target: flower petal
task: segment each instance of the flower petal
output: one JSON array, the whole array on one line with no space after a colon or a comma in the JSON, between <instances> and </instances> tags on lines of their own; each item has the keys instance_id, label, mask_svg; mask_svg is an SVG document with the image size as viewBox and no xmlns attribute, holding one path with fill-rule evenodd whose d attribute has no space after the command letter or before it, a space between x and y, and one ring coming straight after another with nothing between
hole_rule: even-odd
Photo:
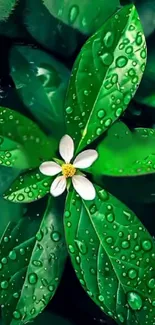
<instances>
[{"instance_id":1,"label":"flower petal","mask_svg":"<svg viewBox=\"0 0 155 325\"><path fill-rule=\"evenodd\" d=\"M72 182L75 189L78 194L85 200L93 200L95 198L96 194L95 189L92 183L86 178L80 175L76 175L72 177Z\"/></svg>"},{"instance_id":2,"label":"flower petal","mask_svg":"<svg viewBox=\"0 0 155 325\"><path fill-rule=\"evenodd\" d=\"M98 157L98 154L96 150L86 150L82 152L75 158L75 159L73 163L73 165L77 168L87 168L91 166Z\"/></svg>"},{"instance_id":3,"label":"flower petal","mask_svg":"<svg viewBox=\"0 0 155 325\"><path fill-rule=\"evenodd\" d=\"M59 196L60 195L65 191L66 187L66 178L63 176L58 176L53 182L50 189L50 193L55 197Z\"/></svg>"},{"instance_id":4,"label":"flower petal","mask_svg":"<svg viewBox=\"0 0 155 325\"><path fill-rule=\"evenodd\" d=\"M59 152L61 156L67 164L68 163L69 163L73 157L74 151L74 143L72 139L69 135L65 135L65 137L64 135L60 141L59 148Z\"/></svg>"},{"instance_id":5,"label":"flower petal","mask_svg":"<svg viewBox=\"0 0 155 325\"><path fill-rule=\"evenodd\" d=\"M52 161L48 161L50 162L45 162L41 164L39 168L41 173L48 176L53 176L57 174L62 170L60 166L56 163Z\"/></svg>"}]
</instances>

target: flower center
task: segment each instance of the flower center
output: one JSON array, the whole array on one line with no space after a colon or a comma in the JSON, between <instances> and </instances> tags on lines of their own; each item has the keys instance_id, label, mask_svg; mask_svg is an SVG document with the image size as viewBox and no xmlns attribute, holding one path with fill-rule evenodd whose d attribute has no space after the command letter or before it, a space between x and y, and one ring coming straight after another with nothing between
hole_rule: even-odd
<instances>
[{"instance_id":1,"label":"flower center","mask_svg":"<svg viewBox=\"0 0 155 325\"><path fill-rule=\"evenodd\" d=\"M76 169L73 165L68 163L69 164L63 164L62 167L62 174L67 178L74 176L75 172L76 174Z\"/></svg>"}]
</instances>

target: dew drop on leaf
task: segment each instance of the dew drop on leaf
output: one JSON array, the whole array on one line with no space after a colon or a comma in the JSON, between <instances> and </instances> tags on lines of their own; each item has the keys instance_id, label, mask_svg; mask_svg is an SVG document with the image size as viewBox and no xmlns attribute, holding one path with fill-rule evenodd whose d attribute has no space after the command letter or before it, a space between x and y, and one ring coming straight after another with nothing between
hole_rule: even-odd
<instances>
[{"instance_id":1,"label":"dew drop on leaf","mask_svg":"<svg viewBox=\"0 0 155 325\"><path fill-rule=\"evenodd\" d=\"M139 310L141 309L143 304L142 301L141 297L136 293L134 292L129 292L127 295L127 299L128 303L131 308L131 309L135 310Z\"/></svg>"},{"instance_id":2,"label":"dew drop on leaf","mask_svg":"<svg viewBox=\"0 0 155 325\"><path fill-rule=\"evenodd\" d=\"M20 312L16 310L16 311L13 312L13 315L14 319L18 320L21 319L22 316L21 316Z\"/></svg>"},{"instance_id":3,"label":"dew drop on leaf","mask_svg":"<svg viewBox=\"0 0 155 325\"><path fill-rule=\"evenodd\" d=\"M151 289L155 288L155 279L153 278L149 280L148 283L148 287Z\"/></svg>"},{"instance_id":4,"label":"dew drop on leaf","mask_svg":"<svg viewBox=\"0 0 155 325\"><path fill-rule=\"evenodd\" d=\"M79 7L76 5L75 5L71 7L69 14L69 23L72 24L74 23L77 18L77 17L79 13Z\"/></svg>"},{"instance_id":5,"label":"dew drop on leaf","mask_svg":"<svg viewBox=\"0 0 155 325\"><path fill-rule=\"evenodd\" d=\"M105 35L103 41L106 47L108 48L112 46L114 39L114 34L112 32L108 31Z\"/></svg>"},{"instance_id":6,"label":"dew drop on leaf","mask_svg":"<svg viewBox=\"0 0 155 325\"><path fill-rule=\"evenodd\" d=\"M17 251L13 250L11 252L10 250L9 257L11 260L16 260L17 256L16 252Z\"/></svg>"},{"instance_id":7,"label":"dew drop on leaf","mask_svg":"<svg viewBox=\"0 0 155 325\"><path fill-rule=\"evenodd\" d=\"M30 284L36 284L38 280L38 277L36 273L31 273L30 275L29 273L28 280Z\"/></svg>"},{"instance_id":8,"label":"dew drop on leaf","mask_svg":"<svg viewBox=\"0 0 155 325\"><path fill-rule=\"evenodd\" d=\"M55 242L58 242L61 238L61 236L59 232L54 231L51 235L51 239Z\"/></svg>"},{"instance_id":9,"label":"dew drop on leaf","mask_svg":"<svg viewBox=\"0 0 155 325\"><path fill-rule=\"evenodd\" d=\"M81 253L81 254L85 255L87 252L87 248L85 242L84 244L84 240L83 242L78 240L75 240L76 243L78 248Z\"/></svg>"},{"instance_id":10,"label":"dew drop on leaf","mask_svg":"<svg viewBox=\"0 0 155 325\"><path fill-rule=\"evenodd\" d=\"M120 68L123 68L125 65L126 67L126 65L128 61L128 60L125 56L121 56L117 58L116 61L116 66Z\"/></svg>"},{"instance_id":11,"label":"dew drop on leaf","mask_svg":"<svg viewBox=\"0 0 155 325\"><path fill-rule=\"evenodd\" d=\"M137 271L135 269L131 269L128 271L128 275L130 279L135 279L137 276Z\"/></svg>"},{"instance_id":12,"label":"dew drop on leaf","mask_svg":"<svg viewBox=\"0 0 155 325\"><path fill-rule=\"evenodd\" d=\"M151 250L152 246L152 244L150 240L146 240L142 242L142 247L144 251L148 251Z\"/></svg>"},{"instance_id":13,"label":"dew drop on leaf","mask_svg":"<svg viewBox=\"0 0 155 325\"><path fill-rule=\"evenodd\" d=\"M111 53L105 53L101 56L100 57L101 59L104 64L104 65L108 66L112 64L113 60L113 57Z\"/></svg>"},{"instance_id":14,"label":"dew drop on leaf","mask_svg":"<svg viewBox=\"0 0 155 325\"><path fill-rule=\"evenodd\" d=\"M9 284L8 281L2 281L1 284L0 284L2 289L7 289Z\"/></svg>"}]
</instances>

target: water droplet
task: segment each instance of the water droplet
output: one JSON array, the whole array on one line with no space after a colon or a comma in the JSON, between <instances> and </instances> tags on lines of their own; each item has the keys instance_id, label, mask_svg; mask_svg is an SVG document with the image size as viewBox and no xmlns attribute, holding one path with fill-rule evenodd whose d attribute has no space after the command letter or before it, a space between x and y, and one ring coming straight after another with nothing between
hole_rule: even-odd
<instances>
[{"instance_id":1,"label":"water droplet","mask_svg":"<svg viewBox=\"0 0 155 325\"><path fill-rule=\"evenodd\" d=\"M130 32L131 31L135 30L135 26L134 25L130 25L129 28Z\"/></svg>"},{"instance_id":2,"label":"water droplet","mask_svg":"<svg viewBox=\"0 0 155 325\"><path fill-rule=\"evenodd\" d=\"M124 97L124 104L127 105L128 105L132 97L130 94L126 94Z\"/></svg>"},{"instance_id":3,"label":"water droplet","mask_svg":"<svg viewBox=\"0 0 155 325\"><path fill-rule=\"evenodd\" d=\"M133 47L132 46L128 46L125 51L128 55L129 54L133 53Z\"/></svg>"},{"instance_id":4,"label":"water droplet","mask_svg":"<svg viewBox=\"0 0 155 325\"><path fill-rule=\"evenodd\" d=\"M24 248L20 248L20 250L19 250L21 255L25 255L25 249Z\"/></svg>"},{"instance_id":5,"label":"water droplet","mask_svg":"<svg viewBox=\"0 0 155 325\"><path fill-rule=\"evenodd\" d=\"M71 214L69 211L65 211L64 216L67 218L69 218Z\"/></svg>"},{"instance_id":6,"label":"water droplet","mask_svg":"<svg viewBox=\"0 0 155 325\"><path fill-rule=\"evenodd\" d=\"M71 108L70 106L66 108L66 112L67 114L71 114L73 111L72 106Z\"/></svg>"},{"instance_id":7,"label":"water droplet","mask_svg":"<svg viewBox=\"0 0 155 325\"><path fill-rule=\"evenodd\" d=\"M53 285L50 285L48 288L49 291L52 292L53 292L55 288L54 287Z\"/></svg>"},{"instance_id":8,"label":"water droplet","mask_svg":"<svg viewBox=\"0 0 155 325\"><path fill-rule=\"evenodd\" d=\"M17 251L13 250L11 252L10 250L9 257L11 260L16 260L17 256L16 252Z\"/></svg>"},{"instance_id":9,"label":"water droplet","mask_svg":"<svg viewBox=\"0 0 155 325\"><path fill-rule=\"evenodd\" d=\"M42 230L38 231L38 233L36 234L36 238L39 242L40 241L43 239L43 235L44 235Z\"/></svg>"},{"instance_id":10,"label":"water droplet","mask_svg":"<svg viewBox=\"0 0 155 325\"><path fill-rule=\"evenodd\" d=\"M110 53L105 53L101 56L99 57L101 58L103 63L104 63L104 65L108 66L112 64L113 60L113 55Z\"/></svg>"},{"instance_id":11,"label":"water droplet","mask_svg":"<svg viewBox=\"0 0 155 325\"><path fill-rule=\"evenodd\" d=\"M94 214L97 210L97 209L95 204L94 204L89 208L91 209L89 209L91 214Z\"/></svg>"},{"instance_id":12,"label":"water droplet","mask_svg":"<svg viewBox=\"0 0 155 325\"><path fill-rule=\"evenodd\" d=\"M41 267L43 265L41 261L37 260L33 260L32 263L33 265L37 267Z\"/></svg>"},{"instance_id":13,"label":"water droplet","mask_svg":"<svg viewBox=\"0 0 155 325\"><path fill-rule=\"evenodd\" d=\"M123 109L122 108L118 108L115 113L116 115L116 117L120 117L123 111Z\"/></svg>"},{"instance_id":14,"label":"water droplet","mask_svg":"<svg viewBox=\"0 0 155 325\"><path fill-rule=\"evenodd\" d=\"M112 46L114 39L114 34L113 36L112 32L109 31L109 33L108 31L104 37L104 40L103 40L106 47L108 48Z\"/></svg>"},{"instance_id":15,"label":"water droplet","mask_svg":"<svg viewBox=\"0 0 155 325\"><path fill-rule=\"evenodd\" d=\"M2 258L1 262L3 263L1 264L7 264L8 261L6 257Z\"/></svg>"},{"instance_id":16,"label":"water droplet","mask_svg":"<svg viewBox=\"0 0 155 325\"><path fill-rule=\"evenodd\" d=\"M70 253L74 254L75 252L74 247L71 245L69 245L68 248Z\"/></svg>"},{"instance_id":17,"label":"water droplet","mask_svg":"<svg viewBox=\"0 0 155 325\"><path fill-rule=\"evenodd\" d=\"M9 238L8 237L4 237L4 242L8 242L9 240Z\"/></svg>"},{"instance_id":18,"label":"water droplet","mask_svg":"<svg viewBox=\"0 0 155 325\"><path fill-rule=\"evenodd\" d=\"M146 58L146 51L147 50L143 49L140 54L141 58L144 59Z\"/></svg>"},{"instance_id":19,"label":"water droplet","mask_svg":"<svg viewBox=\"0 0 155 325\"><path fill-rule=\"evenodd\" d=\"M69 14L69 23L73 24L77 18L77 17L79 13L79 7L76 5L75 5L71 7Z\"/></svg>"},{"instance_id":20,"label":"water droplet","mask_svg":"<svg viewBox=\"0 0 155 325\"><path fill-rule=\"evenodd\" d=\"M21 202L22 201L24 200L25 196L23 194L19 194L17 197L17 200Z\"/></svg>"},{"instance_id":21,"label":"water droplet","mask_svg":"<svg viewBox=\"0 0 155 325\"><path fill-rule=\"evenodd\" d=\"M82 253L80 254L84 254L83 255L87 253L87 248L85 242L84 244L84 240L83 242L78 240L75 240L76 243L80 252Z\"/></svg>"},{"instance_id":22,"label":"water droplet","mask_svg":"<svg viewBox=\"0 0 155 325\"><path fill-rule=\"evenodd\" d=\"M104 127L109 127L111 125L112 121L110 118L106 120L104 124L106 126Z\"/></svg>"},{"instance_id":23,"label":"water droplet","mask_svg":"<svg viewBox=\"0 0 155 325\"><path fill-rule=\"evenodd\" d=\"M106 115L105 110L100 110L99 112L98 110L97 116L100 118L102 118Z\"/></svg>"},{"instance_id":24,"label":"water droplet","mask_svg":"<svg viewBox=\"0 0 155 325\"><path fill-rule=\"evenodd\" d=\"M98 136L102 134L102 129L101 128L97 128L96 133Z\"/></svg>"},{"instance_id":25,"label":"water droplet","mask_svg":"<svg viewBox=\"0 0 155 325\"><path fill-rule=\"evenodd\" d=\"M109 213L106 217L107 221L111 223L115 220L115 217L113 213Z\"/></svg>"},{"instance_id":26,"label":"water droplet","mask_svg":"<svg viewBox=\"0 0 155 325\"><path fill-rule=\"evenodd\" d=\"M100 302L103 302L104 301L104 297L101 295L100 294L98 298Z\"/></svg>"},{"instance_id":27,"label":"water droplet","mask_svg":"<svg viewBox=\"0 0 155 325\"><path fill-rule=\"evenodd\" d=\"M54 231L51 235L51 238L54 242L58 242L60 240L61 236L59 232Z\"/></svg>"},{"instance_id":28,"label":"water droplet","mask_svg":"<svg viewBox=\"0 0 155 325\"><path fill-rule=\"evenodd\" d=\"M141 33L138 33L136 38L136 42L138 46L142 44L143 41Z\"/></svg>"},{"instance_id":29,"label":"water droplet","mask_svg":"<svg viewBox=\"0 0 155 325\"><path fill-rule=\"evenodd\" d=\"M128 60L125 56L121 56L117 58L116 61L116 66L120 68L123 68L125 65L126 67L126 65L128 61Z\"/></svg>"},{"instance_id":30,"label":"water droplet","mask_svg":"<svg viewBox=\"0 0 155 325\"><path fill-rule=\"evenodd\" d=\"M21 319L22 316L21 316L20 312L16 310L16 311L13 312L13 317L17 320Z\"/></svg>"},{"instance_id":31,"label":"water droplet","mask_svg":"<svg viewBox=\"0 0 155 325\"><path fill-rule=\"evenodd\" d=\"M30 284L36 284L38 280L38 277L36 273L31 273L30 275L29 273L28 280Z\"/></svg>"},{"instance_id":32,"label":"water droplet","mask_svg":"<svg viewBox=\"0 0 155 325\"><path fill-rule=\"evenodd\" d=\"M107 236L106 241L108 244L112 244L113 240L113 238L112 237L108 237Z\"/></svg>"},{"instance_id":33,"label":"water droplet","mask_svg":"<svg viewBox=\"0 0 155 325\"><path fill-rule=\"evenodd\" d=\"M105 201L109 199L109 193L107 191L103 189L104 190L100 190L98 193L101 200Z\"/></svg>"},{"instance_id":34,"label":"water droplet","mask_svg":"<svg viewBox=\"0 0 155 325\"><path fill-rule=\"evenodd\" d=\"M130 245L129 241L126 241L126 240L122 242L122 245L121 245L123 249L126 249L130 247Z\"/></svg>"},{"instance_id":35,"label":"water droplet","mask_svg":"<svg viewBox=\"0 0 155 325\"><path fill-rule=\"evenodd\" d=\"M143 251L147 251L151 250L152 246L152 244L150 240L146 240L142 242L142 248L145 250Z\"/></svg>"},{"instance_id":36,"label":"water droplet","mask_svg":"<svg viewBox=\"0 0 155 325\"><path fill-rule=\"evenodd\" d=\"M128 275L130 279L135 279L137 276L137 271L135 269L131 269L128 271Z\"/></svg>"},{"instance_id":37,"label":"water droplet","mask_svg":"<svg viewBox=\"0 0 155 325\"><path fill-rule=\"evenodd\" d=\"M112 84L116 84L118 81L118 75L116 74L114 74L111 79Z\"/></svg>"},{"instance_id":38,"label":"water droplet","mask_svg":"<svg viewBox=\"0 0 155 325\"><path fill-rule=\"evenodd\" d=\"M19 293L15 292L13 295L14 298L18 299L19 297Z\"/></svg>"},{"instance_id":39,"label":"water droplet","mask_svg":"<svg viewBox=\"0 0 155 325\"><path fill-rule=\"evenodd\" d=\"M9 284L8 281L2 281L1 284L0 284L2 289L7 289Z\"/></svg>"},{"instance_id":40,"label":"water droplet","mask_svg":"<svg viewBox=\"0 0 155 325\"><path fill-rule=\"evenodd\" d=\"M149 280L148 283L148 287L151 289L155 288L155 279L153 278Z\"/></svg>"},{"instance_id":41,"label":"water droplet","mask_svg":"<svg viewBox=\"0 0 155 325\"><path fill-rule=\"evenodd\" d=\"M137 293L133 292L129 292L127 295L127 299L128 303L131 308L131 309L136 310L140 310L142 307L142 300L141 298Z\"/></svg>"}]
</instances>

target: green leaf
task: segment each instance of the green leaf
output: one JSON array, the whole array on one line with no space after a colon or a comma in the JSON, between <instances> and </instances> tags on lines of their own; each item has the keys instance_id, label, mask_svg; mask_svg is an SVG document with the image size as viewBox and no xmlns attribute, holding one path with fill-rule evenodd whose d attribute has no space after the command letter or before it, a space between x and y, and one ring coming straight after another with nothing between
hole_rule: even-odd
<instances>
[{"instance_id":1,"label":"green leaf","mask_svg":"<svg viewBox=\"0 0 155 325\"><path fill-rule=\"evenodd\" d=\"M136 96L135 98L137 102L147 105L151 107L155 107L155 67L154 63L155 51L155 47L151 44L148 49L148 57L146 67L141 84L136 94Z\"/></svg>"},{"instance_id":2,"label":"green leaf","mask_svg":"<svg viewBox=\"0 0 155 325\"><path fill-rule=\"evenodd\" d=\"M153 129L138 128L131 131L128 128L125 124L121 122L117 122L109 129L104 138L98 146L97 149L99 156L98 160L95 162L89 170L93 175L124 176L135 176L154 173L155 171L155 130Z\"/></svg>"},{"instance_id":3,"label":"green leaf","mask_svg":"<svg viewBox=\"0 0 155 325\"><path fill-rule=\"evenodd\" d=\"M63 103L66 92L66 88L68 83L69 71L59 62L54 59L54 57L50 56L44 52L39 50L24 46L19 46L11 48L10 59L11 75L15 83L17 91L23 102L27 108L29 110L44 129L59 139L65 132L64 109L64 103Z\"/></svg>"},{"instance_id":4,"label":"green leaf","mask_svg":"<svg viewBox=\"0 0 155 325\"><path fill-rule=\"evenodd\" d=\"M123 203L104 190L96 186L96 197L94 201L82 201L74 191L70 192L67 199L65 214L65 228L67 245L71 257L72 263L80 282L87 293L100 308L120 324L124 323L125 325L137 324L141 325L154 324L155 320L155 247L153 239L133 212L126 207Z\"/></svg>"},{"instance_id":5,"label":"green leaf","mask_svg":"<svg viewBox=\"0 0 155 325\"><path fill-rule=\"evenodd\" d=\"M30 120L24 116L8 108L0 107L0 121L1 125L0 130L0 136L5 137L9 139L18 143L20 150L21 146L24 149L18 151L18 153L13 153L13 158L10 150L9 153L11 156L12 164L16 155L17 163L17 167L24 168L28 166L33 168L39 166L41 162L48 159L52 157L55 152L55 148L56 144L54 140L50 142L48 139L35 123ZM24 166L22 165L25 155L26 151L26 159ZM5 144L6 156L7 160L8 150ZM16 159L14 163L16 166ZM21 163L19 162L21 157ZM8 143L8 148L10 145ZM4 159L5 161L5 156Z\"/></svg>"},{"instance_id":6,"label":"green leaf","mask_svg":"<svg viewBox=\"0 0 155 325\"><path fill-rule=\"evenodd\" d=\"M16 0L0 0L0 21L4 21L5 20L9 17L13 10L15 6L16 6L18 1Z\"/></svg>"},{"instance_id":7,"label":"green leaf","mask_svg":"<svg viewBox=\"0 0 155 325\"><path fill-rule=\"evenodd\" d=\"M87 0L82 1L78 0L66 0L68 1L60 0L42 0L44 4L52 15L64 22L64 23L76 28L82 32L87 34L91 34L95 32L116 10L117 6L120 4L119 0L108 1L106 0L91 1Z\"/></svg>"},{"instance_id":8,"label":"green leaf","mask_svg":"<svg viewBox=\"0 0 155 325\"><path fill-rule=\"evenodd\" d=\"M0 300L3 305L2 314L6 325L12 324L21 324L21 321L28 322L38 315L46 306L54 295L59 284L64 267L67 253L64 238L62 218L62 212L60 208L60 202L50 198L48 204L46 211L44 212L44 205L42 201L40 205L31 205L25 216L15 225L10 224L4 236L8 238L8 243L3 237L1 244L1 265L0 276L1 296Z\"/></svg>"},{"instance_id":9,"label":"green leaf","mask_svg":"<svg viewBox=\"0 0 155 325\"><path fill-rule=\"evenodd\" d=\"M29 203L40 199L49 193L50 188L52 181L52 177L49 177L44 175L37 169L25 173L19 176L12 184L9 189L7 189L6 193L5 191L4 198L12 202L19 203Z\"/></svg>"},{"instance_id":10,"label":"green leaf","mask_svg":"<svg viewBox=\"0 0 155 325\"><path fill-rule=\"evenodd\" d=\"M8 202L2 198L0 196L0 218L1 222L0 231L0 237L2 236L7 226L10 222L18 222L22 215L23 211L23 206L19 204L14 204L10 202Z\"/></svg>"},{"instance_id":11,"label":"green leaf","mask_svg":"<svg viewBox=\"0 0 155 325\"><path fill-rule=\"evenodd\" d=\"M76 30L68 26L50 14L46 7L43 5L42 0L38 0L35 2L30 0L26 0L26 7L23 13L23 19L25 27L35 40L41 44L50 51L55 52L64 57L72 56L76 50L80 42L79 34Z\"/></svg>"},{"instance_id":12,"label":"green leaf","mask_svg":"<svg viewBox=\"0 0 155 325\"><path fill-rule=\"evenodd\" d=\"M101 29L88 40L82 49L77 59L73 68L66 100L66 118L67 132L74 138L79 151L89 144L107 130L112 123L119 118L122 113L124 112L135 93L144 71L146 59L146 45L140 21L136 10L133 5L129 5L120 10L117 14L113 16L105 23Z\"/></svg>"},{"instance_id":13,"label":"green leaf","mask_svg":"<svg viewBox=\"0 0 155 325\"><path fill-rule=\"evenodd\" d=\"M1 166L0 167L0 195L2 195L8 188L11 184L19 175L21 171L21 170L14 168L8 168Z\"/></svg>"}]
</instances>

